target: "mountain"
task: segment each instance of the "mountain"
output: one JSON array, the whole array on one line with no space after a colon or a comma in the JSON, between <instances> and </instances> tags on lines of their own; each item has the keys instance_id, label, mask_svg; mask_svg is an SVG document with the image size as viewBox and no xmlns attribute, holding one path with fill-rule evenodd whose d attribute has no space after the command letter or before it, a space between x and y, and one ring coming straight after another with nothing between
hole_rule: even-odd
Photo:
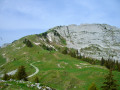
<instances>
[{"instance_id":1,"label":"mountain","mask_svg":"<svg viewBox=\"0 0 120 90\"><path fill-rule=\"evenodd\" d=\"M99 88L103 85L104 77L108 72L108 70L105 66L101 66L97 61L90 63L86 62L86 58L76 58L76 55L83 55L83 56L101 59L102 57L107 58L111 58L111 57L117 60L118 60L120 49L119 45L120 29L109 25L103 24L85 24L81 25L77 25L61 26L57 26L48 30L49 31L39 34L29 35L22 38L13 42L5 47L0 48L0 80L5 72L6 73L11 76L16 77L13 75L16 75L17 71L20 66L25 66L25 69L28 76L28 80L33 83L35 78L38 77L40 82L40 85L46 86L59 90L87 90L92 83L94 82L99 90L102 88ZM6 89L4 90L10 89L14 90L19 89L31 90L36 90L36 89L28 87L30 85L25 85L29 83L30 82L25 82L22 84L17 81L7 81L0 83L0 87L4 87ZM119 81L117 82L120 86L120 73L117 71L113 71L114 77ZM9 86L3 86L7 84ZM120 89L120 87L117 88Z\"/></svg>"},{"instance_id":2,"label":"mountain","mask_svg":"<svg viewBox=\"0 0 120 90\"><path fill-rule=\"evenodd\" d=\"M85 55L85 56L95 58L100 60L103 56L105 59L112 58L114 60L119 60L120 62L120 29L113 26L112 26L105 24L84 24L80 25L76 25L62 26L58 26L48 30L52 32L48 32L47 37L50 42L56 41L56 43L59 43L60 39L59 37L54 34L54 32L58 33L60 36L64 38L66 42L66 46L69 48L73 48L78 50L80 54Z\"/></svg>"}]
</instances>

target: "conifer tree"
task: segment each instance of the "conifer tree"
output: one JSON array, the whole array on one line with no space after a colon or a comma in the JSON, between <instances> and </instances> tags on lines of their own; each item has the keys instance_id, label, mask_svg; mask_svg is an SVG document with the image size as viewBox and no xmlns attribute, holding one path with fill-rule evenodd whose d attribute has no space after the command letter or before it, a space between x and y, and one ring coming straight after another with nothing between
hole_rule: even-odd
<instances>
[{"instance_id":1,"label":"conifer tree","mask_svg":"<svg viewBox=\"0 0 120 90\"><path fill-rule=\"evenodd\" d=\"M116 80L113 79L112 68L111 70L110 68L109 73L106 77L105 75L105 80L106 80L103 84L105 85L101 87L102 89L103 90L117 90L117 86L119 85L116 84Z\"/></svg>"},{"instance_id":2,"label":"conifer tree","mask_svg":"<svg viewBox=\"0 0 120 90\"><path fill-rule=\"evenodd\" d=\"M103 66L105 62L105 61L102 56L101 62L101 66Z\"/></svg>"},{"instance_id":3,"label":"conifer tree","mask_svg":"<svg viewBox=\"0 0 120 90\"><path fill-rule=\"evenodd\" d=\"M28 79L27 80L27 75L25 71L25 67L24 66L21 66L18 68L17 77L18 80L23 80L27 81Z\"/></svg>"},{"instance_id":4,"label":"conifer tree","mask_svg":"<svg viewBox=\"0 0 120 90\"><path fill-rule=\"evenodd\" d=\"M115 64L116 68L115 69L119 71L120 71L120 64L117 60L116 62L116 66Z\"/></svg>"}]
</instances>

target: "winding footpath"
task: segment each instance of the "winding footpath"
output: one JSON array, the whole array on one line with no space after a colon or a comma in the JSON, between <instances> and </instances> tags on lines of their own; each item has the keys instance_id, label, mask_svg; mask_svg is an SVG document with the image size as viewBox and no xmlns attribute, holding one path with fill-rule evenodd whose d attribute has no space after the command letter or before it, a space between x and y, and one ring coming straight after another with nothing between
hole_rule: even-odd
<instances>
[{"instance_id":1,"label":"winding footpath","mask_svg":"<svg viewBox=\"0 0 120 90\"><path fill-rule=\"evenodd\" d=\"M27 77L28 78L29 78L35 75L39 72L39 69L35 66L33 64L36 62L30 64L30 67L31 65L34 69L35 68L36 71L32 74ZM0 68L4 66L6 63L1 65L0 64ZM0 74L0 78L1 77L4 75ZM12 70L12 72L13 72L13 71ZM15 72L16 72L16 71L15 70ZM9 71L9 73L10 73L10 72Z\"/></svg>"},{"instance_id":2,"label":"winding footpath","mask_svg":"<svg viewBox=\"0 0 120 90\"><path fill-rule=\"evenodd\" d=\"M35 75L39 72L39 70L35 65L34 67L33 63L29 64L34 68L35 68L36 71L34 71L36 72L28 76L28 78L29 78ZM34 61L34 63L35 63L35 62Z\"/></svg>"}]
</instances>

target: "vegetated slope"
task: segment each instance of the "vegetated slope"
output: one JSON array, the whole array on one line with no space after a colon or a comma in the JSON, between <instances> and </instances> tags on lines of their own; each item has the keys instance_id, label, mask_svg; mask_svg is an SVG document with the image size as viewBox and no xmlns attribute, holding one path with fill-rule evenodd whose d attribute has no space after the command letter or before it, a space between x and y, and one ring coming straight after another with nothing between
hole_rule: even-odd
<instances>
[{"instance_id":1,"label":"vegetated slope","mask_svg":"<svg viewBox=\"0 0 120 90\"><path fill-rule=\"evenodd\" d=\"M19 66L24 65L26 69L28 75L30 75L37 71L29 64L33 63L39 70L39 72L34 76L29 78L30 81L34 81L34 79L37 75L41 81L39 82L58 90L69 90L67 89L74 90L87 90L90 85L91 85L93 81L99 89L101 87L104 80L104 75L106 75L108 71L106 68L98 65L92 65L83 61L82 61L79 59L74 58L68 55L65 55L61 53L66 45L68 45L68 42L64 36L60 35L56 30L52 29L42 34L32 35L21 38L21 39L14 42L6 47L0 49L0 55L2 55L5 59L6 57L6 63L4 66L0 67L0 74L4 74L2 73L7 72L14 70L19 67ZM116 80L118 80L118 84L120 84L120 73L116 71L113 72ZM1 59L1 61L4 61L4 59Z\"/></svg>"}]
</instances>

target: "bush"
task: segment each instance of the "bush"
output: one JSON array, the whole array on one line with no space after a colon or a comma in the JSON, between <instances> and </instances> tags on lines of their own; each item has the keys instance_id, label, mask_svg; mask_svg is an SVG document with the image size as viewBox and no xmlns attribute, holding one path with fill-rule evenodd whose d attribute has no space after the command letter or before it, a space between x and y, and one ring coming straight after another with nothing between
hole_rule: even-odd
<instances>
[{"instance_id":1,"label":"bush","mask_svg":"<svg viewBox=\"0 0 120 90\"><path fill-rule=\"evenodd\" d=\"M3 77L3 80L9 80L9 75L5 73Z\"/></svg>"},{"instance_id":2,"label":"bush","mask_svg":"<svg viewBox=\"0 0 120 90\"><path fill-rule=\"evenodd\" d=\"M92 84L89 88L88 90L98 90L95 84L93 82Z\"/></svg>"},{"instance_id":3,"label":"bush","mask_svg":"<svg viewBox=\"0 0 120 90\"><path fill-rule=\"evenodd\" d=\"M41 45L44 50L53 51L55 50L51 47L49 47L44 44Z\"/></svg>"},{"instance_id":4,"label":"bush","mask_svg":"<svg viewBox=\"0 0 120 90\"><path fill-rule=\"evenodd\" d=\"M30 40L26 39L24 39L23 43L26 44L27 47L33 47L33 46Z\"/></svg>"},{"instance_id":5,"label":"bush","mask_svg":"<svg viewBox=\"0 0 120 90\"><path fill-rule=\"evenodd\" d=\"M68 48L66 46L62 52L64 54L68 54Z\"/></svg>"},{"instance_id":6,"label":"bush","mask_svg":"<svg viewBox=\"0 0 120 90\"><path fill-rule=\"evenodd\" d=\"M37 77L36 76L34 82L37 83L39 83L39 78Z\"/></svg>"}]
</instances>

